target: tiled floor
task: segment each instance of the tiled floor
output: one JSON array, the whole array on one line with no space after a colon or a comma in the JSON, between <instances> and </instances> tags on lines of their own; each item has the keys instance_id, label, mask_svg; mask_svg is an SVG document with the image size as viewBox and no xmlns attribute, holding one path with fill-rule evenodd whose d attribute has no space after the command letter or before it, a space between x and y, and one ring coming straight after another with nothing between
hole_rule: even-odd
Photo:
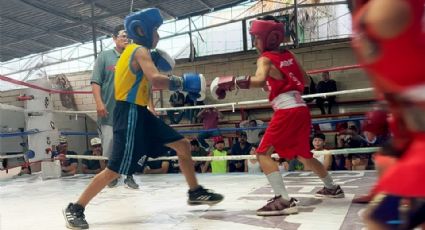
<instances>
[{"instance_id":1,"label":"tiled floor","mask_svg":"<svg viewBox=\"0 0 425 230\"><path fill-rule=\"evenodd\" d=\"M342 186L346 194L346 198L340 199L316 199L313 194L322 187L321 181L315 176L310 173L290 173L285 175L284 179L291 196L300 200L300 211L298 215L267 217L260 217L255 215L255 210L261 207L273 195L264 175L236 174L213 175L209 174L203 174L198 177L202 185L225 195L225 201L215 206L187 206L186 201L187 187L182 176L178 174L156 175L145 175L135 176L136 181L142 186L139 190L130 190L123 187L121 183L117 188L105 188L89 205L86 210L86 218L90 225L90 229L106 230L111 229L145 229L160 230L164 229L211 230L235 230L296 229L324 229L328 230L337 229L364 229L360 215L365 206L350 203L354 196L366 193L377 177L375 172L352 171L344 172L332 172L336 182ZM43 181L39 174L9 179L0 179L0 230L26 229L55 230L66 229L61 209L66 206L68 202L75 201L89 182L91 177L86 175L78 175L73 177Z\"/></svg>"}]
</instances>

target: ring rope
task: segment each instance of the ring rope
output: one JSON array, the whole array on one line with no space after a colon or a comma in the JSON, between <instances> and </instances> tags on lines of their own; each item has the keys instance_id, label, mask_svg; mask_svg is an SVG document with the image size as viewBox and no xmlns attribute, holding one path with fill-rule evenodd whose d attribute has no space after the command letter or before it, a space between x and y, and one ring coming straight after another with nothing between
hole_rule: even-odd
<instances>
[{"instance_id":1,"label":"ring rope","mask_svg":"<svg viewBox=\"0 0 425 230\"><path fill-rule=\"evenodd\" d=\"M211 108L228 107L232 107L232 111L234 112L237 106L244 105L256 104L260 104L269 103L268 99L262 99L260 100L246 101L227 103L223 103L207 105L185 106L179 107L159 108L155 108L155 111L172 111L179 110L196 109ZM367 92L371 92L375 89L370 87L370 88L347 90L338 91L334 92L322 93L311 94L307 95L303 95L302 98L306 98L325 97L340 95L345 94L360 93ZM52 111L56 113L75 114L79 114L98 113L94 110L82 111L74 111L58 110Z\"/></svg>"},{"instance_id":2,"label":"ring rope","mask_svg":"<svg viewBox=\"0 0 425 230\"><path fill-rule=\"evenodd\" d=\"M50 93L71 94L92 94L92 91L75 91L57 90L41 87L37 85L18 80L10 78L6 76L0 74L0 80L2 80L11 83L23 86L27 86L27 87L41 90ZM307 74L315 74L324 72L328 72L346 70L360 68L361 66L357 64L352 65L342 66L336 67L332 67L323 69L311 70L307 71ZM131 7L131 9L133 4L132 2Z\"/></svg>"},{"instance_id":3,"label":"ring rope","mask_svg":"<svg viewBox=\"0 0 425 230\"><path fill-rule=\"evenodd\" d=\"M217 128L204 130L204 129L183 130L177 130L178 133L183 134L201 133L204 132L214 132L212 131L226 132L243 131L250 130L265 129L269 126L266 124L267 125L263 125L255 127L249 127L229 128ZM321 124L336 123L352 121L361 121L365 119L365 117L354 117L356 118L343 119L327 120L323 120L313 121L312 124Z\"/></svg>"},{"instance_id":4,"label":"ring rope","mask_svg":"<svg viewBox=\"0 0 425 230\"><path fill-rule=\"evenodd\" d=\"M0 159L10 159L24 157L24 154L15 154L11 155L0 155Z\"/></svg>"},{"instance_id":5,"label":"ring rope","mask_svg":"<svg viewBox=\"0 0 425 230\"><path fill-rule=\"evenodd\" d=\"M0 138L4 138L20 136L26 136L42 132L43 131L41 131L37 129L31 129L26 131L20 132L14 132L0 133Z\"/></svg>"},{"instance_id":6,"label":"ring rope","mask_svg":"<svg viewBox=\"0 0 425 230\"><path fill-rule=\"evenodd\" d=\"M262 126L250 127L228 128L219 128L211 129L203 130L205 129L183 130L176 131L181 134L188 134L205 132L218 131L223 132L244 131L249 130L266 129L269 125L260 125ZM33 129L21 132L0 133L0 138L6 138L24 136L32 135L37 133L44 132L37 129ZM342 119L332 119L320 120L312 121L312 124L322 124L335 123L353 121L361 121L365 119L364 117L352 117L354 118ZM99 134L96 132L91 132L69 131L61 131L59 135L70 136L96 136Z\"/></svg>"},{"instance_id":7,"label":"ring rope","mask_svg":"<svg viewBox=\"0 0 425 230\"><path fill-rule=\"evenodd\" d=\"M229 128L223 127L224 128L205 129L181 130L177 130L178 133L183 134L188 134L205 132L209 132L216 131L223 132L244 131L249 130L266 129L269 125L260 125L262 126L250 127ZM334 123L354 121L361 121L365 119L365 117L352 117L354 118L340 119L336 119L328 120L330 119L322 120L317 120L312 122L312 124L323 124ZM59 135L70 136L95 136L100 135L96 132L91 132L69 131L62 131ZM0 133L0 138L5 137L19 136L23 136L35 134L41 132L37 130L33 132L28 132L4 133Z\"/></svg>"},{"instance_id":8,"label":"ring rope","mask_svg":"<svg viewBox=\"0 0 425 230\"><path fill-rule=\"evenodd\" d=\"M315 154L320 155L333 155L356 154L364 154L377 152L381 148L377 147L367 147L365 148L351 148L331 150L315 151L311 151ZM232 155L228 156L222 156L192 157L193 161L200 161L223 160L237 160L256 159L256 155ZM97 160L108 160L108 158L104 156L98 156L76 155L66 155L66 158L78 159ZM169 160L178 160L178 156L170 156L172 157L167 157L149 158L148 161ZM279 158L278 154L272 154L272 157Z\"/></svg>"},{"instance_id":9,"label":"ring rope","mask_svg":"<svg viewBox=\"0 0 425 230\"><path fill-rule=\"evenodd\" d=\"M50 93L69 94L92 94L92 91L74 91L58 90L41 87L37 85L25 82L10 78L3 75L0 75L0 80L7 81L7 82L23 86L27 86L27 87L44 91Z\"/></svg>"}]
</instances>

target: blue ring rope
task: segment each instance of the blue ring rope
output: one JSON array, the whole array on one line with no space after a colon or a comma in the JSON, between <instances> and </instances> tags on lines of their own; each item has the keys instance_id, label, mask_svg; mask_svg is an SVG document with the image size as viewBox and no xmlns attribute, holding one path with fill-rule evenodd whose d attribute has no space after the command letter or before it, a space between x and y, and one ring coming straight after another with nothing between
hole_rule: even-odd
<instances>
[{"instance_id":1,"label":"blue ring rope","mask_svg":"<svg viewBox=\"0 0 425 230\"><path fill-rule=\"evenodd\" d=\"M0 133L0 138L6 138L13 137L26 136L38 133L42 132L41 131L37 129L33 129L29 130L21 132L16 132L4 133Z\"/></svg>"},{"instance_id":2,"label":"blue ring rope","mask_svg":"<svg viewBox=\"0 0 425 230\"><path fill-rule=\"evenodd\" d=\"M218 131L223 132L227 132L240 131L249 130L264 129L268 127L268 125L264 125L255 127L231 128L222 128L203 130L179 130L178 133L183 134L188 134L206 132ZM37 129L32 129L22 132L0 133L0 138L4 138L22 136L27 136L42 132ZM365 117L356 117L352 118L343 119L329 120L317 120L312 122L312 124L318 124L335 123L353 121L360 121L365 119ZM60 135L71 136L96 136L99 134L96 132L90 132L68 131L62 131Z\"/></svg>"}]
</instances>

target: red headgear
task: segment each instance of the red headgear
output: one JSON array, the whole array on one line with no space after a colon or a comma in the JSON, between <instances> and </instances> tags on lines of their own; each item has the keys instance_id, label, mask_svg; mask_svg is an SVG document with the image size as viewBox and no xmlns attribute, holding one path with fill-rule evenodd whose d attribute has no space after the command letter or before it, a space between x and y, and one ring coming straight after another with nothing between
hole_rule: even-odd
<instances>
[{"instance_id":1,"label":"red headgear","mask_svg":"<svg viewBox=\"0 0 425 230\"><path fill-rule=\"evenodd\" d=\"M264 50L272 50L278 48L280 44L284 41L284 34L285 32L283 23L274 21L272 20L253 20L251 23L250 29L249 31L251 35L255 35L263 42Z\"/></svg>"},{"instance_id":2,"label":"red headgear","mask_svg":"<svg viewBox=\"0 0 425 230\"><path fill-rule=\"evenodd\" d=\"M388 112L384 110L372 110L374 111L370 111L365 114L366 116L363 125L362 129L365 131L371 132L375 134L376 135L383 135L388 133Z\"/></svg>"}]
</instances>

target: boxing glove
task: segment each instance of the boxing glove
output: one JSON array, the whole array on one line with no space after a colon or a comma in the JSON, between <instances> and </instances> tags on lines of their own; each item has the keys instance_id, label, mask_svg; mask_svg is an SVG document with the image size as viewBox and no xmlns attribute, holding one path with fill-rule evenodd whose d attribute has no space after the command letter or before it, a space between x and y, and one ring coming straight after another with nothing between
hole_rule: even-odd
<instances>
[{"instance_id":1,"label":"boxing glove","mask_svg":"<svg viewBox=\"0 0 425 230\"><path fill-rule=\"evenodd\" d=\"M170 72L174 69L175 65L175 60L169 54L164 51L160 49L156 49L152 51L151 52L151 57L154 64L160 72L164 72L165 73Z\"/></svg>"},{"instance_id":2,"label":"boxing glove","mask_svg":"<svg viewBox=\"0 0 425 230\"><path fill-rule=\"evenodd\" d=\"M226 94L227 91L231 91L235 89L249 89L250 87L250 76L241 76L237 77L233 76L221 76L223 77L218 77L213 80L210 86L211 93L214 98L220 100L225 98Z\"/></svg>"},{"instance_id":3,"label":"boxing glove","mask_svg":"<svg viewBox=\"0 0 425 230\"><path fill-rule=\"evenodd\" d=\"M175 75L170 76L169 89L169 90L174 91L182 91L187 92L189 96L192 100L196 100L201 101L205 99L205 95L206 83L205 78L202 74L194 73L185 73L182 77L174 76Z\"/></svg>"},{"instance_id":4,"label":"boxing glove","mask_svg":"<svg viewBox=\"0 0 425 230\"><path fill-rule=\"evenodd\" d=\"M29 151L25 152L25 158L28 159L33 159L35 156L35 152L32 150L27 150Z\"/></svg>"}]
</instances>

